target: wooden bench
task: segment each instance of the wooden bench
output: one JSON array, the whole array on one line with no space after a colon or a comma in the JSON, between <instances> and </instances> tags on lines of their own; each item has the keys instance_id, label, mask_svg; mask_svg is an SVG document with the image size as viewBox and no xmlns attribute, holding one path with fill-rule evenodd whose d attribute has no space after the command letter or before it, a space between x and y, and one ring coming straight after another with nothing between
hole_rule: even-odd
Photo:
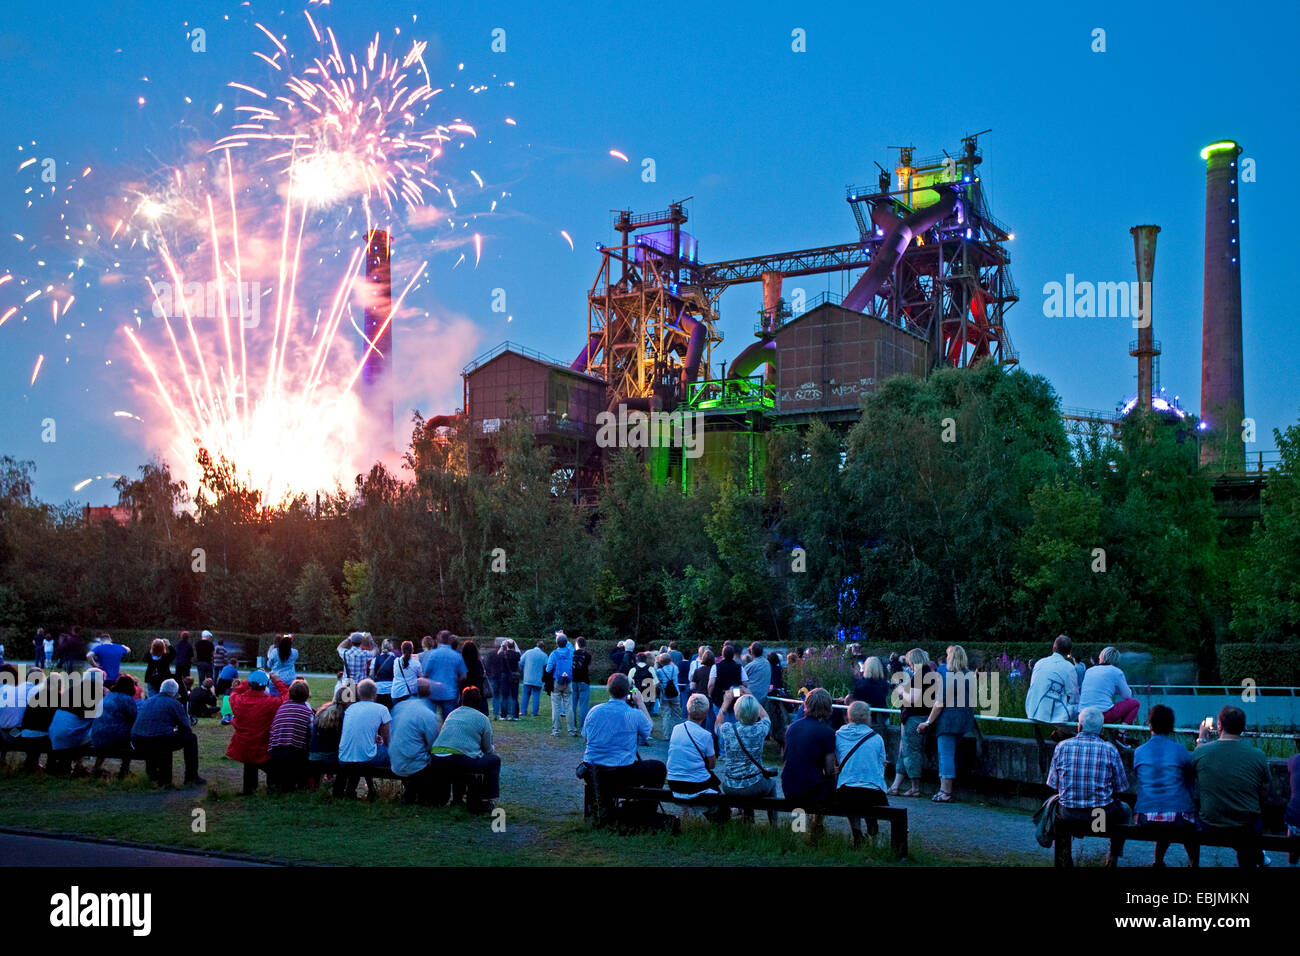
<instances>
[{"instance_id":1,"label":"wooden bench","mask_svg":"<svg viewBox=\"0 0 1300 956\"><path fill-rule=\"evenodd\" d=\"M853 816L871 820L888 822L890 830L891 850L899 860L905 859L908 852L907 808L892 806L866 807L850 807L835 800L818 807L804 806L793 800L771 797L749 797L724 794L703 794L686 798L676 797L669 789L629 788L619 792L619 797L696 807L726 807L737 810L784 812L802 811L806 813L834 816Z\"/></svg>"},{"instance_id":2,"label":"wooden bench","mask_svg":"<svg viewBox=\"0 0 1300 956\"><path fill-rule=\"evenodd\" d=\"M1290 853L1300 853L1300 837L1272 833L1244 835L1239 832L1207 830L1184 827L1177 828L1155 824L1122 824L1103 832L1093 832L1088 822L1065 824L1058 818L1055 822L1054 867L1073 867L1073 840L1089 837L1105 838L1120 837L1126 842L1161 842L1189 846L1226 848L1236 850L1254 847L1264 850L1270 849Z\"/></svg>"}]
</instances>

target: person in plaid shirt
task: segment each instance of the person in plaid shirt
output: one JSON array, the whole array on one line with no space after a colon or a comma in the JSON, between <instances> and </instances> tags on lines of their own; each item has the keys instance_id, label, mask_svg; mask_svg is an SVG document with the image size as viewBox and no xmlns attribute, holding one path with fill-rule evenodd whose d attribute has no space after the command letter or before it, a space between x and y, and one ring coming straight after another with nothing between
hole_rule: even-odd
<instances>
[{"instance_id":1,"label":"person in plaid shirt","mask_svg":"<svg viewBox=\"0 0 1300 956\"><path fill-rule=\"evenodd\" d=\"M1118 795L1129 786L1118 748L1099 737L1104 721L1100 708L1090 707L1079 711L1078 735L1059 743L1054 750L1046 784L1058 792L1058 820L1076 829L1086 827L1105 834L1111 826L1128 823L1131 815L1127 805L1118 800ZM1122 853L1124 838L1112 836L1106 866L1115 868Z\"/></svg>"},{"instance_id":2,"label":"person in plaid shirt","mask_svg":"<svg viewBox=\"0 0 1300 956\"><path fill-rule=\"evenodd\" d=\"M338 654L344 664L345 676L355 684L368 677L369 665L374 655L374 649L363 647L367 637L365 633L357 631L341 642L337 649Z\"/></svg>"}]
</instances>

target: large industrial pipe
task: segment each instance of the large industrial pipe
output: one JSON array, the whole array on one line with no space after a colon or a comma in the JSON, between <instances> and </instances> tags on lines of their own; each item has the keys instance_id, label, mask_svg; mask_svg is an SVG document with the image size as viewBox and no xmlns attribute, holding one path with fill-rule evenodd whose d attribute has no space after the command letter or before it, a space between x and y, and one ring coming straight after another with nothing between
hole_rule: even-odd
<instances>
[{"instance_id":1,"label":"large industrial pipe","mask_svg":"<svg viewBox=\"0 0 1300 956\"><path fill-rule=\"evenodd\" d=\"M1244 381L1241 301L1238 184L1238 158L1242 148L1233 141L1219 141L1200 151L1206 163L1206 217L1204 254L1201 419L1203 431L1199 462L1218 466L1229 472L1244 471L1245 451L1242 436L1244 412Z\"/></svg>"},{"instance_id":2,"label":"large industrial pipe","mask_svg":"<svg viewBox=\"0 0 1300 956\"><path fill-rule=\"evenodd\" d=\"M861 311L869 305L878 289L891 274L894 267L915 236L931 228L953 211L958 201L958 194L954 190L946 189L941 191L939 199L932 205L915 210L901 219L879 207L872 212L873 223L887 232L867 271L855 285L843 302L845 309Z\"/></svg>"},{"instance_id":3,"label":"large industrial pipe","mask_svg":"<svg viewBox=\"0 0 1300 956\"><path fill-rule=\"evenodd\" d=\"M1154 390L1154 358L1158 353L1154 345L1152 285L1157 236L1161 229L1154 225L1141 225L1129 229L1134 241L1136 267L1138 280L1138 300L1137 304L1138 330L1137 347L1131 354L1137 357L1138 382L1136 408L1151 410Z\"/></svg>"},{"instance_id":4,"label":"large industrial pipe","mask_svg":"<svg viewBox=\"0 0 1300 956\"><path fill-rule=\"evenodd\" d=\"M774 331L779 320L779 313L782 294L782 287L783 275L776 271L766 271L761 274L763 301L763 330L770 332Z\"/></svg>"},{"instance_id":5,"label":"large industrial pipe","mask_svg":"<svg viewBox=\"0 0 1300 956\"><path fill-rule=\"evenodd\" d=\"M707 328L704 322L694 318L685 312L679 314L679 322L689 334L689 341L683 367L678 396L680 400L686 400L688 383L694 380L697 374L707 334Z\"/></svg>"}]
</instances>

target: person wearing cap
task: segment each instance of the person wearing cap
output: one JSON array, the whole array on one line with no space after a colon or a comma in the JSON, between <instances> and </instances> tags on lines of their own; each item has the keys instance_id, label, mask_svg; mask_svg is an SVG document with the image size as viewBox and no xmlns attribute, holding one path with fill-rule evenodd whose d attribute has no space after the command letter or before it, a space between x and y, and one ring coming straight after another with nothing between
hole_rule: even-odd
<instances>
[{"instance_id":1,"label":"person wearing cap","mask_svg":"<svg viewBox=\"0 0 1300 956\"><path fill-rule=\"evenodd\" d=\"M246 681L240 681L232 688L229 700L233 718L233 733L226 753L227 757L243 764L243 794L247 796L255 793L258 783L258 770L268 770L270 758L270 742L271 726L278 708L289 698L290 687L277 677L259 669L253 671ZM273 683L275 692L269 692L267 687Z\"/></svg>"},{"instance_id":2,"label":"person wearing cap","mask_svg":"<svg viewBox=\"0 0 1300 956\"><path fill-rule=\"evenodd\" d=\"M545 673L551 676L552 683L551 698L552 720L552 736L560 736L562 727L575 737L578 733L576 722L570 722L570 711L572 696L573 651L563 630L557 630L555 634L556 648L548 657L545 667Z\"/></svg>"},{"instance_id":3,"label":"person wearing cap","mask_svg":"<svg viewBox=\"0 0 1300 956\"><path fill-rule=\"evenodd\" d=\"M198 674L198 683L202 687L208 679L214 678L214 648L212 632L208 630L203 630L199 641L195 648L195 664Z\"/></svg>"},{"instance_id":4,"label":"person wearing cap","mask_svg":"<svg viewBox=\"0 0 1300 956\"><path fill-rule=\"evenodd\" d=\"M136 717L131 729L131 745L133 751L147 761L152 757L178 750L183 751L185 770L184 782L188 785L203 785L206 781L198 775L198 742L184 708L177 699L180 687L174 679L168 678L162 682L158 693L138 703Z\"/></svg>"}]
</instances>

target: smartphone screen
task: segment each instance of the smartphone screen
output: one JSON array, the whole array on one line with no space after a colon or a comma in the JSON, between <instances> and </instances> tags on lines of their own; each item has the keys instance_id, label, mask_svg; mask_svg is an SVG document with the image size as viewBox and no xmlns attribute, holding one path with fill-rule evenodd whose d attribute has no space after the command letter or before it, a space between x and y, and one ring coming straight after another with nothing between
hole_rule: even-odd
<instances>
[{"instance_id":1,"label":"smartphone screen","mask_svg":"<svg viewBox=\"0 0 1300 956\"><path fill-rule=\"evenodd\" d=\"M733 688L733 697L738 699L741 695L741 689L738 687Z\"/></svg>"}]
</instances>

